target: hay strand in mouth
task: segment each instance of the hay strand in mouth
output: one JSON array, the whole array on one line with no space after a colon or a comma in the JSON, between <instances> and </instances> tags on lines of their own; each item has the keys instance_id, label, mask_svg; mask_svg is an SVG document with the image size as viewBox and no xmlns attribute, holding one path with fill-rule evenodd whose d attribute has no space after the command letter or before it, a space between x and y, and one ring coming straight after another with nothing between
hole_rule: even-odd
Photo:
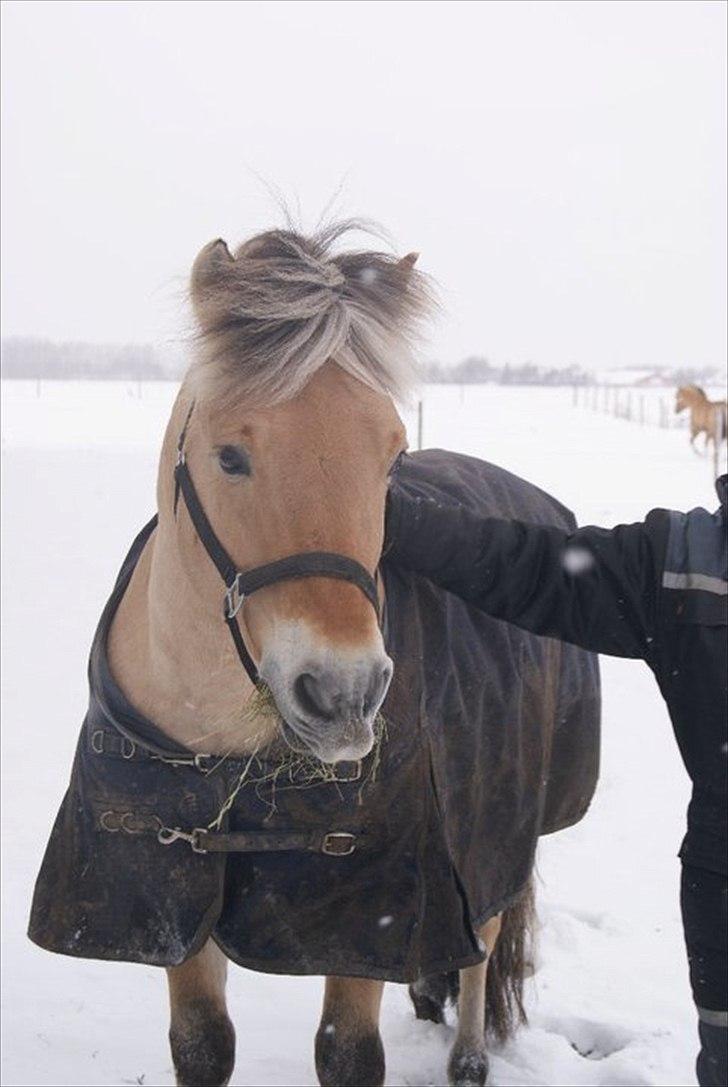
<instances>
[{"instance_id":1,"label":"hay strand in mouth","mask_svg":"<svg viewBox=\"0 0 728 1087\"><path fill-rule=\"evenodd\" d=\"M259 754L259 743L255 746L216 817L208 826L209 830L220 830L225 815L229 812L241 790L249 786L254 787L256 797L269 807L269 817L277 810L276 795L278 791L294 789L304 790L320 784L340 785L351 782L351 777L342 776L341 764L324 762L312 754L300 753L280 743L275 743ZM370 763L358 789L357 803L361 805L365 788L375 782L381 764L382 746L387 737L386 720L378 713L373 724L374 742L371 750L363 761ZM272 693L266 684L259 683L249 703L248 714L257 719L282 721Z\"/></svg>"}]
</instances>

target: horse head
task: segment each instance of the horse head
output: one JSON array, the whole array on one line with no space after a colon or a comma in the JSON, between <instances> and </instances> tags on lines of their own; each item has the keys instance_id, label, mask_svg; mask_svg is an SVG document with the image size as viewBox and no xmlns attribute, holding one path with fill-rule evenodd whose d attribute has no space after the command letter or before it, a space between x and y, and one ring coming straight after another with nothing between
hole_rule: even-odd
<instances>
[{"instance_id":1,"label":"horse head","mask_svg":"<svg viewBox=\"0 0 728 1087\"><path fill-rule=\"evenodd\" d=\"M707 399L703 389L694 384L683 386L678 388L676 394L675 412L679 414L686 409L694 405L699 401L703 401Z\"/></svg>"},{"instance_id":2,"label":"horse head","mask_svg":"<svg viewBox=\"0 0 728 1087\"><path fill-rule=\"evenodd\" d=\"M426 280L414 268L414 255L400 260L378 253L330 254L342 228L333 228L311 239L288 231L274 231L252 238L233 255L222 241L213 242L201 252L192 270L191 295L199 332L198 356L182 389L181 401L195 404L185 434L185 459L210 525L239 572L252 571L278 560L324 551L353 561L374 577L381 552L388 481L406 447L406 432L393 402L411 380L411 336L429 301ZM281 733L291 748L330 762L361 759L373 746L375 720L392 676L392 663L385 651L376 609L358 584L329 576L285 577L248 597L237 614L242 639L279 711ZM174 528L181 564L199 600L220 618L221 586L188 517L177 515ZM171 422L160 481L160 509L170 503L168 465L182 402Z\"/></svg>"}]
</instances>

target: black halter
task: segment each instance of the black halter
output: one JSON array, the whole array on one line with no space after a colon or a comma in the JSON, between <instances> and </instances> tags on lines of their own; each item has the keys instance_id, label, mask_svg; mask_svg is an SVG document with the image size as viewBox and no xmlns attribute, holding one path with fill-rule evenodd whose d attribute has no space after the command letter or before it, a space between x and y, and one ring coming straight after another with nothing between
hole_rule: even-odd
<instances>
[{"instance_id":1,"label":"black halter","mask_svg":"<svg viewBox=\"0 0 728 1087\"><path fill-rule=\"evenodd\" d=\"M246 598L256 591L281 581L313 577L325 577L348 581L361 589L379 616L379 603L376 583L367 570L357 561L340 554L321 551L302 552L244 572L238 570L220 542L213 529L196 492L186 461L184 446L187 430L194 406L194 402L188 412L177 446L177 459L174 471L175 483L174 512L176 513L180 492L183 497L190 517L197 534L225 584L223 614L239 657L252 682L257 685L259 678L257 669L245 645L236 617Z\"/></svg>"}]
</instances>

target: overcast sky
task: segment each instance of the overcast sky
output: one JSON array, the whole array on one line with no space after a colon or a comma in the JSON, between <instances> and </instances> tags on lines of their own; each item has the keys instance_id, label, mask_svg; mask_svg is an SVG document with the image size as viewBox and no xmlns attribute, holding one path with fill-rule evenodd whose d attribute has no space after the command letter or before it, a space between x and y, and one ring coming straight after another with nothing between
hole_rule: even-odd
<instances>
[{"instance_id":1,"label":"overcast sky","mask_svg":"<svg viewBox=\"0 0 728 1087\"><path fill-rule=\"evenodd\" d=\"M723 364L726 356L726 6L721 0L678 2L361 2L5 2L3 6L3 333L109 341L173 341L184 325L183 284L200 246L220 234L232 245L277 221L277 211L260 177L300 204L305 225L312 225L342 182L338 211L374 217L391 231L401 252L421 250L421 264L441 285L445 311L434 332L427 356L453 362L472 352L503 361L586 365Z\"/></svg>"}]
</instances>

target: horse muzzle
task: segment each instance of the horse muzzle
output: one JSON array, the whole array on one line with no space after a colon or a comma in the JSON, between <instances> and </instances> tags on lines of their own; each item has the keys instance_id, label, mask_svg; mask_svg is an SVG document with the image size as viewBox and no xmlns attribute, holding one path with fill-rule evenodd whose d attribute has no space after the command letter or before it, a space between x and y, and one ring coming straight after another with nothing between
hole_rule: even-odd
<instances>
[{"instance_id":1,"label":"horse muzzle","mask_svg":"<svg viewBox=\"0 0 728 1087\"><path fill-rule=\"evenodd\" d=\"M325 661L308 659L301 667L282 666L276 659L265 659L261 664L261 676L270 688L282 718L282 734L289 746L297 751L313 755L326 763L360 760L369 753L374 743L374 724L389 687L393 670L392 662L383 651L354 657L347 653L347 659L332 658Z\"/></svg>"}]
</instances>

